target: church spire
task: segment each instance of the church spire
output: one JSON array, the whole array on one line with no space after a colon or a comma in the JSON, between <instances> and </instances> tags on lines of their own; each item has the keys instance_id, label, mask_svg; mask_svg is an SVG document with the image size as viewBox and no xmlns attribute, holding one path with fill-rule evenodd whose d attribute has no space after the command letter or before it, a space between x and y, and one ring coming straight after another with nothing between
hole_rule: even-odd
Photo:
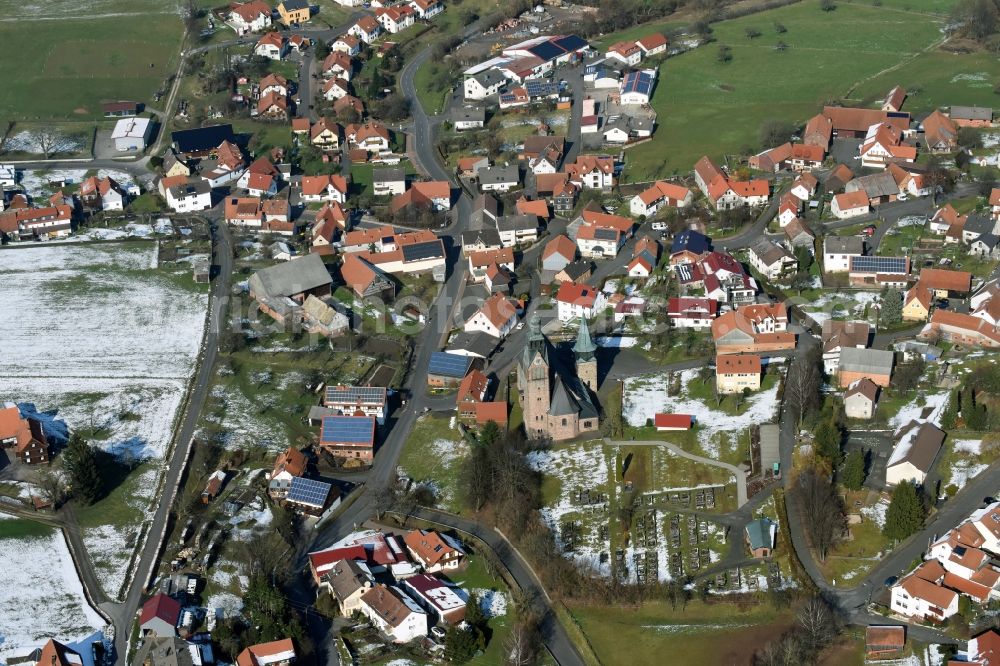
<instances>
[{"instance_id":1,"label":"church spire","mask_svg":"<svg viewBox=\"0 0 1000 666\"><path fill-rule=\"evenodd\" d=\"M593 359L596 349L596 345L593 341L589 330L589 326L586 318L581 316L577 337L573 348L577 361L588 361Z\"/></svg>"}]
</instances>

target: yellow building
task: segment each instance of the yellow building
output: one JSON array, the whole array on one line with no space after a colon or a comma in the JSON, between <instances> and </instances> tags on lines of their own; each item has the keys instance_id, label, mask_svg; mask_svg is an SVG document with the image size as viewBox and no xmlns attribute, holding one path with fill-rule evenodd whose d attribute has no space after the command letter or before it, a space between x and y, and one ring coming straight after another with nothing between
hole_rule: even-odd
<instances>
[{"instance_id":1,"label":"yellow building","mask_svg":"<svg viewBox=\"0 0 1000 666\"><path fill-rule=\"evenodd\" d=\"M746 389L753 391L759 390L761 385L762 365L760 356L753 354L739 354L737 355L719 355L716 359L716 371L717 391L721 394L730 394L741 393Z\"/></svg>"},{"instance_id":2,"label":"yellow building","mask_svg":"<svg viewBox=\"0 0 1000 666\"><path fill-rule=\"evenodd\" d=\"M280 20L284 25L289 26L308 22L310 18L310 6L307 0L284 0L276 6L280 16Z\"/></svg>"},{"instance_id":3,"label":"yellow building","mask_svg":"<svg viewBox=\"0 0 1000 666\"><path fill-rule=\"evenodd\" d=\"M905 321L927 321L930 314L931 301L932 295L930 290L918 283L907 292L905 296L902 312L902 319Z\"/></svg>"}]
</instances>

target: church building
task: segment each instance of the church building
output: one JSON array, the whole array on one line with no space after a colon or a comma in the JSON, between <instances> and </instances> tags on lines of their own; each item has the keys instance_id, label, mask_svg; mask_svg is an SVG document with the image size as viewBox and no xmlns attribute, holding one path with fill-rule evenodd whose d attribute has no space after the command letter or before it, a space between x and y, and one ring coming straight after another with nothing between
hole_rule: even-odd
<instances>
[{"instance_id":1,"label":"church building","mask_svg":"<svg viewBox=\"0 0 1000 666\"><path fill-rule=\"evenodd\" d=\"M518 381L521 396L525 430L529 438L549 438L554 441L571 439L588 432L596 432L599 428L599 412L593 397L597 389L597 368L596 349L585 318L580 318L579 332L573 349L574 361L572 369L560 362L541 330L540 321L535 317L531 319L528 343L519 362Z\"/></svg>"}]
</instances>

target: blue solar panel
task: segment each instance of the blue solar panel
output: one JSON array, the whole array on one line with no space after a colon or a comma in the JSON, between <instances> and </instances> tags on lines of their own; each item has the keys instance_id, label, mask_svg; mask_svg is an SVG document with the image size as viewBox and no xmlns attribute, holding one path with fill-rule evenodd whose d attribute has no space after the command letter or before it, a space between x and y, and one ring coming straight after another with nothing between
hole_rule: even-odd
<instances>
[{"instance_id":1,"label":"blue solar panel","mask_svg":"<svg viewBox=\"0 0 1000 666\"><path fill-rule=\"evenodd\" d=\"M622 88L622 93L637 92L645 95L649 95L653 84L653 79L647 72L631 72L626 75Z\"/></svg>"},{"instance_id":2,"label":"blue solar panel","mask_svg":"<svg viewBox=\"0 0 1000 666\"><path fill-rule=\"evenodd\" d=\"M564 49L551 42L543 42L527 49L527 50L537 57L546 62L554 59L566 53Z\"/></svg>"},{"instance_id":3,"label":"blue solar panel","mask_svg":"<svg viewBox=\"0 0 1000 666\"><path fill-rule=\"evenodd\" d=\"M428 372L430 374L439 375L457 378L462 378L467 374L472 362L470 357L442 352L433 352L431 356Z\"/></svg>"},{"instance_id":4,"label":"blue solar panel","mask_svg":"<svg viewBox=\"0 0 1000 666\"><path fill-rule=\"evenodd\" d=\"M907 274L907 259L903 257L859 256L853 256L850 261L850 272L868 273Z\"/></svg>"},{"instance_id":5,"label":"blue solar panel","mask_svg":"<svg viewBox=\"0 0 1000 666\"><path fill-rule=\"evenodd\" d=\"M567 52L580 50L588 46L588 42L582 38L576 35L566 35L555 40L555 43L560 47Z\"/></svg>"},{"instance_id":6,"label":"blue solar panel","mask_svg":"<svg viewBox=\"0 0 1000 666\"><path fill-rule=\"evenodd\" d=\"M293 477L289 489L287 499L290 501L313 506L320 507L324 506L331 490L331 484L316 480L299 477Z\"/></svg>"},{"instance_id":7,"label":"blue solar panel","mask_svg":"<svg viewBox=\"0 0 1000 666\"><path fill-rule=\"evenodd\" d=\"M558 84L534 80L530 80L525 82L524 86L529 96L534 97L543 97L558 94L559 90Z\"/></svg>"},{"instance_id":8,"label":"blue solar panel","mask_svg":"<svg viewBox=\"0 0 1000 666\"><path fill-rule=\"evenodd\" d=\"M321 442L337 442L363 444L372 444L374 429L374 418L363 416L327 416L322 419Z\"/></svg>"},{"instance_id":9,"label":"blue solar panel","mask_svg":"<svg viewBox=\"0 0 1000 666\"><path fill-rule=\"evenodd\" d=\"M382 387L355 387L329 386L326 390L325 402L328 404L339 404L343 403L356 404L374 404L381 405L385 403L386 390Z\"/></svg>"}]
</instances>

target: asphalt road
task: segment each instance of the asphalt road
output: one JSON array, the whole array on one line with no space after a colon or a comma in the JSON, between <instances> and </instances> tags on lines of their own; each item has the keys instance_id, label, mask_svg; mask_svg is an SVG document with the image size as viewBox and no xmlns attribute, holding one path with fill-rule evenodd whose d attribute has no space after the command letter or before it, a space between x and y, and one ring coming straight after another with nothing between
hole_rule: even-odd
<instances>
[{"instance_id":1,"label":"asphalt road","mask_svg":"<svg viewBox=\"0 0 1000 666\"><path fill-rule=\"evenodd\" d=\"M175 497L174 490L186 465L188 449L207 397L218 351L220 332L225 330L225 316L229 299L233 264L232 241L229 230L225 224L218 224L213 233L213 266L218 268L211 285L207 326L197 374L191 386L183 417L174 442L174 447L164 480L163 491L160 495L140 557L124 603L104 608L113 619L116 631L115 642L116 653L122 661L126 652L132 622L141 603L147 584L156 572L160 551L160 537L166 525Z\"/></svg>"}]
</instances>

